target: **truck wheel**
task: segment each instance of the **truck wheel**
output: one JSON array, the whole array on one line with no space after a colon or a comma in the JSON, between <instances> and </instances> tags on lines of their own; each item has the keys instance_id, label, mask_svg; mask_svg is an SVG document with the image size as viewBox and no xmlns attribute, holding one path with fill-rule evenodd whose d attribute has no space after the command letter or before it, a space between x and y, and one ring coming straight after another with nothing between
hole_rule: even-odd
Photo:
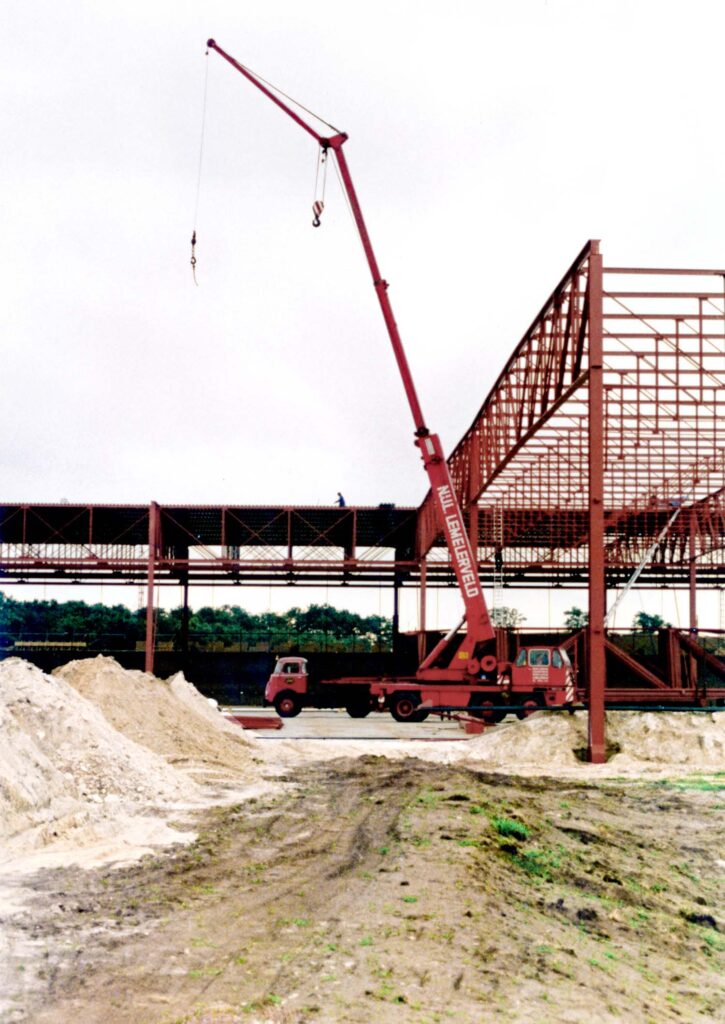
<instances>
[{"instance_id":1,"label":"truck wheel","mask_svg":"<svg viewBox=\"0 0 725 1024\"><path fill-rule=\"evenodd\" d=\"M418 706L420 701L420 696L416 693L394 693L390 699L390 709L392 716L396 721L403 722L422 722L427 718L429 713L427 709L423 710L419 710Z\"/></svg>"},{"instance_id":2,"label":"truck wheel","mask_svg":"<svg viewBox=\"0 0 725 1024\"><path fill-rule=\"evenodd\" d=\"M361 719L367 716L372 711L372 706L369 701L361 702L351 703L346 706L347 714L352 718L357 719Z\"/></svg>"},{"instance_id":3,"label":"truck wheel","mask_svg":"<svg viewBox=\"0 0 725 1024\"><path fill-rule=\"evenodd\" d=\"M301 709L301 701L299 695L292 691L283 691L274 698L274 707L280 717L284 718L297 716Z\"/></svg>"}]
</instances>

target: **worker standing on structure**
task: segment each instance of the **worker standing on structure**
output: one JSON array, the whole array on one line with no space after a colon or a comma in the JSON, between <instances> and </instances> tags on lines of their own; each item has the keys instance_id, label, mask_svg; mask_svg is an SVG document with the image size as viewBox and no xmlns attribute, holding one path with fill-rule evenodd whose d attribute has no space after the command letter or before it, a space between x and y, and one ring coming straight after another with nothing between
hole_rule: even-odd
<instances>
[{"instance_id":1,"label":"worker standing on structure","mask_svg":"<svg viewBox=\"0 0 725 1024\"><path fill-rule=\"evenodd\" d=\"M337 497L336 504L340 507L346 507L346 503L343 495L339 492L337 492Z\"/></svg>"}]
</instances>

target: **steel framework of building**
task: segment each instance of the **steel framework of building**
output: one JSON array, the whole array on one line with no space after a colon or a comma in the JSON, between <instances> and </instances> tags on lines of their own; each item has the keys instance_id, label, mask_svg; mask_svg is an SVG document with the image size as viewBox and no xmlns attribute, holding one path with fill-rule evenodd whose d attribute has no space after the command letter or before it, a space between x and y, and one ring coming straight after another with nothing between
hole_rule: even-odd
<instances>
[{"instance_id":1,"label":"steel framework of building","mask_svg":"<svg viewBox=\"0 0 725 1024\"><path fill-rule=\"evenodd\" d=\"M725 271L603 267L598 242L589 242L581 251L512 354L472 424L449 458L454 485L478 550L482 579L494 588L569 585L589 588L591 695L595 704L603 693L606 590L625 583L639 566L638 585L688 586L690 593L690 625L696 625L695 585L725 587L725 302ZM148 658L153 656L153 592L156 584L316 584L421 586L421 629L425 624L425 588L452 583L452 574L429 493L419 509L291 508L250 507L0 505L0 581L55 583L144 582L149 594Z\"/></svg>"}]
</instances>

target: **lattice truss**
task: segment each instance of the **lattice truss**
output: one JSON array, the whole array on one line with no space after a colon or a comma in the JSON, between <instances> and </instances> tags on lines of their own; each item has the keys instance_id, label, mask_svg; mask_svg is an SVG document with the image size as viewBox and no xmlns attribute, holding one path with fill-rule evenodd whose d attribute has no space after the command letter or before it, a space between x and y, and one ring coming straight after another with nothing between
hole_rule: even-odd
<instances>
[{"instance_id":1,"label":"lattice truss","mask_svg":"<svg viewBox=\"0 0 725 1024\"><path fill-rule=\"evenodd\" d=\"M478 535L483 572L501 570L508 585L558 570L574 579L586 573L588 564L589 430L604 432L605 565L610 578L625 578L669 527L649 556L650 573L685 566L695 557L699 570L722 569L725 529L725 271L603 268L601 294L590 270L593 242L585 247L516 348L476 418L448 460L460 502L478 516ZM589 423L590 337L593 309L602 318L604 421ZM434 510L429 494L419 514L418 549L424 555L439 540Z\"/></svg>"}]
</instances>

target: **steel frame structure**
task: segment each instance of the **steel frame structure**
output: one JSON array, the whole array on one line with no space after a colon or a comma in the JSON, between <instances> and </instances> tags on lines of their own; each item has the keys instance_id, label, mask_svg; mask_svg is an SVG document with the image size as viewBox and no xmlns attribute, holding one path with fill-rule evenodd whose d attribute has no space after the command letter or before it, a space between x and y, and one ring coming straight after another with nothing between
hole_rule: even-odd
<instances>
[{"instance_id":1,"label":"steel frame structure","mask_svg":"<svg viewBox=\"0 0 725 1024\"><path fill-rule=\"evenodd\" d=\"M671 585L690 589L690 626L696 626L696 586L725 587L725 270L604 267L598 241L583 247L513 352L473 422L448 460L453 487L463 510L484 583L494 587L587 586L589 594L590 721L603 723L604 623L607 590L624 584L639 566L638 586ZM424 630L425 588L455 583L430 491L419 509L291 508L253 507L0 505L0 581L59 583L144 583L152 609L155 585L208 583L263 584L418 585L421 589L421 626ZM603 728L595 725L590 750L603 756ZM661 543L654 544L677 511Z\"/></svg>"}]
</instances>

